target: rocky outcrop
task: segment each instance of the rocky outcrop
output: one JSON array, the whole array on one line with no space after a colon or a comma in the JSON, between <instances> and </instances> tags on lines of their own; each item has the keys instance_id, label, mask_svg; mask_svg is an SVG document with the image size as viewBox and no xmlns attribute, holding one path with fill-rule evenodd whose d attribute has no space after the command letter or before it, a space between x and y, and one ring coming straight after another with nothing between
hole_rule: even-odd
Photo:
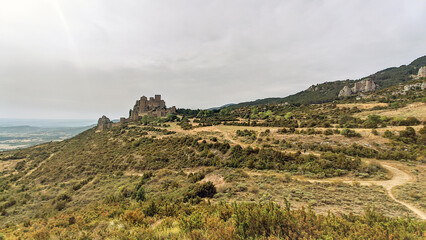
<instances>
[{"instance_id":1,"label":"rocky outcrop","mask_svg":"<svg viewBox=\"0 0 426 240\"><path fill-rule=\"evenodd\" d=\"M426 89L426 82L419 82L417 83L404 85L403 88L401 85L400 89L397 90L392 92L391 94L394 95L405 95L409 93L411 91L422 91Z\"/></svg>"},{"instance_id":2,"label":"rocky outcrop","mask_svg":"<svg viewBox=\"0 0 426 240\"><path fill-rule=\"evenodd\" d=\"M346 86L340 91L338 96L341 97L345 97L349 96L353 94L363 93L372 91L376 90L378 86L377 85L375 82L370 79L364 79L354 84L354 87L350 88L347 86Z\"/></svg>"},{"instance_id":3,"label":"rocky outcrop","mask_svg":"<svg viewBox=\"0 0 426 240\"><path fill-rule=\"evenodd\" d=\"M104 130L108 129L112 127L113 123L111 120L104 115L100 118L99 117L97 128L99 130Z\"/></svg>"},{"instance_id":4,"label":"rocky outcrop","mask_svg":"<svg viewBox=\"0 0 426 240\"><path fill-rule=\"evenodd\" d=\"M355 93L364 92L368 92L376 90L377 86L375 82L370 79L366 79L359 82L356 82L353 88L352 87L352 92Z\"/></svg>"},{"instance_id":5,"label":"rocky outcrop","mask_svg":"<svg viewBox=\"0 0 426 240\"><path fill-rule=\"evenodd\" d=\"M348 86L344 86L342 90L341 89L338 96L341 97L346 97L352 95L352 91Z\"/></svg>"},{"instance_id":6,"label":"rocky outcrop","mask_svg":"<svg viewBox=\"0 0 426 240\"><path fill-rule=\"evenodd\" d=\"M170 108L167 108L164 100L161 99L161 95L155 95L155 97L150 97L149 101L146 96L142 96L139 101L137 99L136 103L133 108L130 112L130 119L134 121L139 119L141 116L146 115L150 116L163 117L170 113L174 113L176 112L176 108L174 106Z\"/></svg>"},{"instance_id":7,"label":"rocky outcrop","mask_svg":"<svg viewBox=\"0 0 426 240\"><path fill-rule=\"evenodd\" d=\"M418 72L417 78L425 78L426 76L426 66L424 66L420 68Z\"/></svg>"}]
</instances>

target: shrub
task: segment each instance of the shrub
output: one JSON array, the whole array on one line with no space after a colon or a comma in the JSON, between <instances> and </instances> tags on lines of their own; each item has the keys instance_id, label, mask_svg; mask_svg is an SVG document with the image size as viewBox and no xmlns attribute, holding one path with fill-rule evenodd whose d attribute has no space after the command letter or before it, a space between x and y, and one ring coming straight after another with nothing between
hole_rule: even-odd
<instances>
[{"instance_id":1,"label":"shrub","mask_svg":"<svg viewBox=\"0 0 426 240\"><path fill-rule=\"evenodd\" d=\"M384 132L384 133L383 137L388 138L392 138L394 135L391 131L387 130Z\"/></svg>"},{"instance_id":2,"label":"shrub","mask_svg":"<svg viewBox=\"0 0 426 240\"><path fill-rule=\"evenodd\" d=\"M155 215L159 212L159 210L157 206L153 200L144 211L144 214L147 216L153 217Z\"/></svg>"},{"instance_id":3,"label":"shrub","mask_svg":"<svg viewBox=\"0 0 426 240\"><path fill-rule=\"evenodd\" d=\"M144 195L146 195L145 190L143 186L140 186L136 193L135 198L138 201L144 201L146 200L146 196Z\"/></svg>"},{"instance_id":4,"label":"shrub","mask_svg":"<svg viewBox=\"0 0 426 240\"><path fill-rule=\"evenodd\" d=\"M327 129L324 131L324 135L333 135L333 130L329 129Z\"/></svg>"},{"instance_id":5,"label":"shrub","mask_svg":"<svg viewBox=\"0 0 426 240\"><path fill-rule=\"evenodd\" d=\"M189 179L191 183L195 183L203 179L204 179L205 175L204 171L200 171L202 172L192 173L191 172L188 176Z\"/></svg>"},{"instance_id":6,"label":"shrub","mask_svg":"<svg viewBox=\"0 0 426 240\"><path fill-rule=\"evenodd\" d=\"M353 130L345 128L345 130L344 128L341 132L341 134L344 136L349 138L354 137L361 137L361 134L358 133Z\"/></svg>"},{"instance_id":7,"label":"shrub","mask_svg":"<svg viewBox=\"0 0 426 240\"><path fill-rule=\"evenodd\" d=\"M137 209L137 210L132 211L128 211L123 214L123 220L129 223L134 225L141 224L143 221L144 217L142 213L142 212Z\"/></svg>"},{"instance_id":8,"label":"shrub","mask_svg":"<svg viewBox=\"0 0 426 240\"><path fill-rule=\"evenodd\" d=\"M57 201L55 207L56 210L61 211L64 209L65 209L66 205L66 201L60 200L62 201Z\"/></svg>"},{"instance_id":9,"label":"shrub","mask_svg":"<svg viewBox=\"0 0 426 240\"><path fill-rule=\"evenodd\" d=\"M186 201L197 198L197 197L202 198L210 198L214 196L217 192L216 188L212 182L210 181L202 184L199 184L191 185L188 189L186 193L184 195L184 201Z\"/></svg>"}]
</instances>

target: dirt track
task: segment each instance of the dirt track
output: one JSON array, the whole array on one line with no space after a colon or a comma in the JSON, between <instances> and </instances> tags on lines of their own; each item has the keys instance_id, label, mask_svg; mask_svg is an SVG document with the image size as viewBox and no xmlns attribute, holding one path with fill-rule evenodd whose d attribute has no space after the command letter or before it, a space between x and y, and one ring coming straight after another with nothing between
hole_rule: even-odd
<instances>
[{"instance_id":1,"label":"dirt track","mask_svg":"<svg viewBox=\"0 0 426 240\"><path fill-rule=\"evenodd\" d=\"M392 188L401 185L403 185L413 180L413 177L407 173L390 164L391 163L380 162L382 166L392 173L393 177L389 180L377 181L342 181L345 183L352 183L357 182L361 184L361 185L365 185L369 186L375 184L373 185L378 185L384 187L390 197L396 202L403 205L419 216L422 220L426 220L426 216L423 211L407 203L396 199L392 193ZM307 180L310 182L333 182L336 180Z\"/></svg>"}]
</instances>

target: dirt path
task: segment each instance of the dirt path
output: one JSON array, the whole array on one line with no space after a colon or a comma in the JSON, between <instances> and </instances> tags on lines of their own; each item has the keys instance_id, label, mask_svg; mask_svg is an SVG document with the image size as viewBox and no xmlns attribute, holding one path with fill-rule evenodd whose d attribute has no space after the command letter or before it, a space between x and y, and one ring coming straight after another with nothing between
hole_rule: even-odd
<instances>
[{"instance_id":1,"label":"dirt path","mask_svg":"<svg viewBox=\"0 0 426 240\"><path fill-rule=\"evenodd\" d=\"M352 183L357 182L363 185L369 186L375 184L373 185L378 185L384 187L390 197L396 202L403 205L419 216L422 220L426 220L426 216L423 211L407 203L399 200L395 198L395 197L392 193L392 188L401 185L403 185L413 180L413 177L407 173L399 169L394 166L392 166L388 163L381 162L382 166L392 173L393 177L389 180L379 181L342 181L345 183ZM306 180L312 182L333 182L333 180Z\"/></svg>"}]
</instances>

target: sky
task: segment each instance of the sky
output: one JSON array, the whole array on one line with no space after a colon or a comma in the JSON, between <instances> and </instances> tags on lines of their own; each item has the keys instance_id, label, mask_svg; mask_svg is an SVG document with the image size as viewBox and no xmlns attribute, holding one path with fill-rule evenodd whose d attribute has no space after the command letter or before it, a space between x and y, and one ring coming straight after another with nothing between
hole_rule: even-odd
<instances>
[{"instance_id":1,"label":"sky","mask_svg":"<svg viewBox=\"0 0 426 240\"><path fill-rule=\"evenodd\" d=\"M426 1L362 0L187 0L119 0L0 0L0 118L93 119L105 115L113 119L128 115L128 111L142 95L149 96L161 94L167 105L182 108L207 108L269 97L284 97L305 89L314 84L343 79L358 79L388 67L408 64L415 59L426 54Z\"/></svg>"}]
</instances>

